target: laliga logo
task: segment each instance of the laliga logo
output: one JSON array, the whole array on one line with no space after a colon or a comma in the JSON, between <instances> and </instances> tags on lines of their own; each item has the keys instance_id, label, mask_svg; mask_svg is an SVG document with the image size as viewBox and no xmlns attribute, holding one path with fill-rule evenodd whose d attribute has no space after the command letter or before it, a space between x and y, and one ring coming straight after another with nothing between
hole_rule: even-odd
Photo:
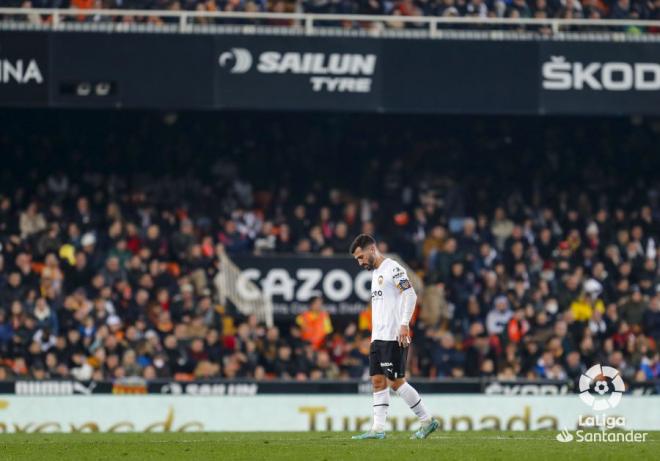
<instances>
[{"instance_id":1,"label":"laliga logo","mask_svg":"<svg viewBox=\"0 0 660 461\"><path fill-rule=\"evenodd\" d=\"M245 73L249 71L252 65L253 59L251 54L247 49L241 48L231 48L231 50L222 53L219 58L219 63L222 68L227 67L229 62L233 60L233 65L230 69L230 73Z\"/></svg>"},{"instance_id":2,"label":"laliga logo","mask_svg":"<svg viewBox=\"0 0 660 461\"><path fill-rule=\"evenodd\" d=\"M625 385L619 373L615 368L607 366L602 367L598 364L593 366L585 373L581 376L579 381L580 399L594 410L601 411L617 407L622 398L622 394L625 390ZM609 397L605 398L595 398L589 391L593 383L594 385L594 391L601 396L605 396L611 388L606 379L596 379L601 376L609 379L614 389Z\"/></svg>"}]
</instances>

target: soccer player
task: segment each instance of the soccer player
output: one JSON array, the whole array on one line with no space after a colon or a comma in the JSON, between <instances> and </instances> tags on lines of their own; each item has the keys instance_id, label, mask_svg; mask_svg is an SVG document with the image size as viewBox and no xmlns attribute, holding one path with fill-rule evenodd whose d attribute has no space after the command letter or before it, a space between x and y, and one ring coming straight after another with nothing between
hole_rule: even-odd
<instances>
[{"instance_id":1,"label":"soccer player","mask_svg":"<svg viewBox=\"0 0 660 461\"><path fill-rule=\"evenodd\" d=\"M409 281L405 270L396 262L380 253L373 237L365 233L357 236L351 245L350 252L361 267L373 272L371 285L372 307L372 331L370 353L370 372L373 388L373 424L371 430L361 435L353 436L354 439L383 439L390 399L390 386L406 403L420 420L421 426L410 438L415 439L424 439L438 427L438 421L432 418L417 392L405 379L407 351L411 341L409 325L416 303L417 296Z\"/></svg>"}]
</instances>

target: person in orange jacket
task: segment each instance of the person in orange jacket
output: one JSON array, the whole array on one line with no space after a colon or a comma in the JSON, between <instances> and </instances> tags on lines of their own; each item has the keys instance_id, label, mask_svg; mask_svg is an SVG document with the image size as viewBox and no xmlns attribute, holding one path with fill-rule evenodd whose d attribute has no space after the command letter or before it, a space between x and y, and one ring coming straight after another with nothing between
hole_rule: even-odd
<instances>
[{"instance_id":1,"label":"person in orange jacket","mask_svg":"<svg viewBox=\"0 0 660 461\"><path fill-rule=\"evenodd\" d=\"M296 317L296 322L301 329L301 335L302 339L312 344L315 349L318 349L323 343L327 335L333 332L333 329L329 314L323 308L323 301L321 297L315 297L311 300L309 309Z\"/></svg>"},{"instance_id":2,"label":"person in orange jacket","mask_svg":"<svg viewBox=\"0 0 660 461\"><path fill-rule=\"evenodd\" d=\"M367 331L371 332L372 328L372 311L371 302L358 314L358 329L361 331Z\"/></svg>"}]
</instances>

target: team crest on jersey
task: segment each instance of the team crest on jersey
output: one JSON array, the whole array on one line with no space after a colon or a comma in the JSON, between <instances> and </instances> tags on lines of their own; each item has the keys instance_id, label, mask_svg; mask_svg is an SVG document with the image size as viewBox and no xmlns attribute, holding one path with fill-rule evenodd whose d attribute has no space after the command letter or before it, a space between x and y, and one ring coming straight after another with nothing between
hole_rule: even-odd
<instances>
[{"instance_id":1,"label":"team crest on jersey","mask_svg":"<svg viewBox=\"0 0 660 461\"><path fill-rule=\"evenodd\" d=\"M378 284L381 285L383 284L383 280L384 280L382 275L378 277Z\"/></svg>"}]
</instances>

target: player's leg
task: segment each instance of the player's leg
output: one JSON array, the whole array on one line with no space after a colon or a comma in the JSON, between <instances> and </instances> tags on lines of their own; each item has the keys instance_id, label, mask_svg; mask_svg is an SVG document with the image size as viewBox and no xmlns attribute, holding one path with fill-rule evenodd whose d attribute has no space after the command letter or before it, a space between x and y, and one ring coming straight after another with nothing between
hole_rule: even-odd
<instances>
[{"instance_id":1,"label":"player's leg","mask_svg":"<svg viewBox=\"0 0 660 461\"><path fill-rule=\"evenodd\" d=\"M386 423L390 397L387 380L381 367L378 348L374 341L372 342L370 352L370 373L373 390L373 415L372 428L365 433L351 437L354 439L381 439L385 438L384 428Z\"/></svg>"},{"instance_id":2,"label":"player's leg","mask_svg":"<svg viewBox=\"0 0 660 461\"><path fill-rule=\"evenodd\" d=\"M437 429L439 424L431 415L425 405L421 397L414 387L407 383L404 378L399 378L392 382L391 386L395 391L405 402L414 413L420 419L420 428L413 434L412 438L424 439L431 433Z\"/></svg>"},{"instance_id":3,"label":"player's leg","mask_svg":"<svg viewBox=\"0 0 660 461\"><path fill-rule=\"evenodd\" d=\"M431 433L436 430L439 424L431 415L425 405L416 389L405 380L407 353L408 348L400 347L398 343L392 346L391 360L393 365L392 375L387 377L391 380L391 387L405 402L419 419L421 424L420 429L413 434L412 438L424 439Z\"/></svg>"},{"instance_id":4,"label":"player's leg","mask_svg":"<svg viewBox=\"0 0 660 461\"><path fill-rule=\"evenodd\" d=\"M390 401L390 393L385 375L379 374L371 377L373 389L373 418L372 431L379 433L384 432L388 414Z\"/></svg>"}]
</instances>

